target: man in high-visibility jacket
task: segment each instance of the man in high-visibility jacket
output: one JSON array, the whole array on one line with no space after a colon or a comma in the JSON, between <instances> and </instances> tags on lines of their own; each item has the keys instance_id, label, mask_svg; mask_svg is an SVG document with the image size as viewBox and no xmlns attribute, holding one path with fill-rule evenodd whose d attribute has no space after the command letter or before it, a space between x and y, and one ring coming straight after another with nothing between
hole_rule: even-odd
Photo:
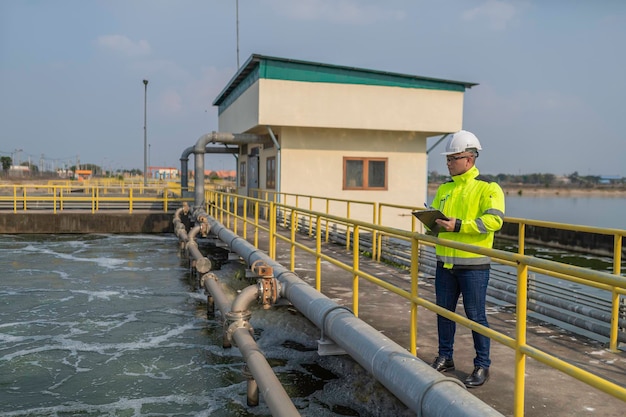
<instances>
[{"instance_id":1,"label":"man in high-visibility jacket","mask_svg":"<svg viewBox=\"0 0 626 417\"><path fill-rule=\"evenodd\" d=\"M499 185L481 176L475 164L481 146L476 136L470 132L462 130L449 137L445 153L449 172L452 178L438 188L432 206L443 212L448 220L438 219L439 238L460 242L490 249L493 244L494 232L500 229L503 223L505 204L504 193ZM462 293L465 312L468 318L488 328L485 303L490 267L490 258L485 256L448 247L438 243L436 247L437 263L435 285L437 305L455 312L459 297ZM454 370L453 351L456 322L437 315L439 349L437 357L431 366L441 372ZM473 331L472 333L476 355L474 359L474 369L464 382L467 387L477 387L482 385L489 379L490 355L490 338Z\"/></svg>"}]
</instances>

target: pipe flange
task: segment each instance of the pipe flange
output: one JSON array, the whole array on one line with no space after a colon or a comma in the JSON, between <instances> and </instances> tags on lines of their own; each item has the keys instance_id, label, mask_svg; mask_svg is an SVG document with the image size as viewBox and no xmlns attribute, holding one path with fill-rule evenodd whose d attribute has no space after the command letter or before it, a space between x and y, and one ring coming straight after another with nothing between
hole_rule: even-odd
<instances>
[{"instance_id":1,"label":"pipe flange","mask_svg":"<svg viewBox=\"0 0 626 417\"><path fill-rule=\"evenodd\" d=\"M249 332L252 337L254 333L254 330L249 321L251 317L251 312L247 310L245 311L233 312L229 312L225 314L224 329L225 337L228 342L232 345L237 346L233 339L233 336L236 331L241 328L246 328Z\"/></svg>"},{"instance_id":2,"label":"pipe flange","mask_svg":"<svg viewBox=\"0 0 626 417\"><path fill-rule=\"evenodd\" d=\"M213 280L217 282L219 282L219 280L217 276L213 273L210 272L205 274L200 278L200 286L206 288L205 283L208 280Z\"/></svg>"}]
</instances>

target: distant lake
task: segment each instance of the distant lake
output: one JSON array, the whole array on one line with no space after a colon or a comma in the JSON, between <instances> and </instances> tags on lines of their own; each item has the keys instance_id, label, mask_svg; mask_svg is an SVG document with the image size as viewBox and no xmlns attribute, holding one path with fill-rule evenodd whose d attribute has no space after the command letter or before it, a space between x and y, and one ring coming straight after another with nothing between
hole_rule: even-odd
<instances>
[{"instance_id":1,"label":"distant lake","mask_svg":"<svg viewBox=\"0 0 626 417\"><path fill-rule=\"evenodd\" d=\"M538 220L549 221L587 226L626 229L626 197L574 196L520 196L516 194L506 194L506 216ZM435 195L429 195L429 202L433 199Z\"/></svg>"}]
</instances>

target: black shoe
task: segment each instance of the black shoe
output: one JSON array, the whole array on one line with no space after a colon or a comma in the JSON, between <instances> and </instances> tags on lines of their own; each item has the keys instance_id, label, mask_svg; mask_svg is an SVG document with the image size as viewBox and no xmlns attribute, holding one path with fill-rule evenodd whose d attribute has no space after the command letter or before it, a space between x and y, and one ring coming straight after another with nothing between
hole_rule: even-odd
<instances>
[{"instance_id":1,"label":"black shoe","mask_svg":"<svg viewBox=\"0 0 626 417\"><path fill-rule=\"evenodd\" d=\"M455 369L455 367L453 359L449 359L442 356L438 356L431 365L431 367L435 369L437 371L442 372L451 371Z\"/></svg>"},{"instance_id":2,"label":"black shoe","mask_svg":"<svg viewBox=\"0 0 626 417\"><path fill-rule=\"evenodd\" d=\"M469 388L478 387L483 385L489 378L489 368L480 367L476 365L471 375L467 377L465 381L465 385Z\"/></svg>"}]
</instances>

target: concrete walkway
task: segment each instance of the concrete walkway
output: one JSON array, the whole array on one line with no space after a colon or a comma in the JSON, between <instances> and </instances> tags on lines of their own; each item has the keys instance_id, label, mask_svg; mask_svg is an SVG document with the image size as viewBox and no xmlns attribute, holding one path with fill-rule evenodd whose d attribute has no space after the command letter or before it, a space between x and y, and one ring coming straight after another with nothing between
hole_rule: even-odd
<instances>
[{"instance_id":1,"label":"concrete walkway","mask_svg":"<svg viewBox=\"0 0 626 417\"><path fill-rule=\"evenodd\" d=\"M623 417L626 413L626 403L558 371L529 358L526 362L525 417L559 417L582 416ZM603 344L568 332L546 323L528 322L528 343L559 358L622 386L626 386L626 352L610 353ZM402 346L409 348L409 302L360 278L360 294L359 317ZM490 380L482 387L471 389L473 394L506 416L513 416L514 374L514 351L492 340L492 363ZM341 305L352 306L352 275L329 262L322 261L322 292ZM418 311L418 357L429 364L437 354L436 314L420 307ZM455 358L456 370L448 375L463 380L473 369L473 343L470 331L458 325L455 346ZM396 269L384 264L361 258L361 269L375 276L408 290L410 286L409 272ZM514 308L488 305L488 316L491 327L511 337L515 337L515 319ZM314 286L315 274L315 259L311 256L297 249L295 274ZM352 264L352 253L345 250L344 246L333 244L324 244L324 253L347 264ZM420 275L419 294L434 303L434 277ZM277 261L289 268L290 250L287 242L279 241L277 251ZM259 244L261 249L267 250L267 234L260 231ZM315 241L299 234L298 241L310 247L314 247ZM253 232L250 227L247 237L252 242ZM457 312L463 312L460 304Z\"/></svg>"}]
</instances>

